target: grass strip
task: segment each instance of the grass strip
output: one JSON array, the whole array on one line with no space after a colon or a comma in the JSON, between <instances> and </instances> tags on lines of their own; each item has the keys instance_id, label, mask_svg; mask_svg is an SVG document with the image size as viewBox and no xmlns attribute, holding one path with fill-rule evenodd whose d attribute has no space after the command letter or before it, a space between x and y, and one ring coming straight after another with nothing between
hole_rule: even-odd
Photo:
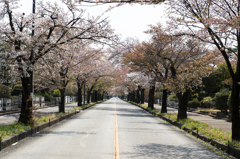
<instances>
[{"instance_id":1,"label":"grass strip","mask_svg":"<svg viewBox=\"0 0 240 159\"><path fill-rule=\"evenodd\" d=\"M77 110L81 110L81 109L92 105L96 103L91 103L83 106L80 106L73 108L69 110L64 113L54 113L50 115L44 116L40 116L39 118L33 117L34 126L37 126L44 123L49 122L49 118L52 122L52 120L59 118L64 115L75 112ZM9 136L25 131L25 130L30 129L30 124L26 125L19 123L15 124L12 124L4 126L5 125L0 126L0 135L2 138L3 139ZM39 117L39 114L38 115Z\"/></svg>"},{"instance_id":2,"label":"grass strip","mask_svg":"<svg viewBox=\"0 0 240 159\"><path fill-rule=\"evenodd\" d=\"M200 133L207 136L212 139L219 141L226 144L227 145L229 140L229 143L230 145L235 147L240 148L240 142L236 141L232 141L231 137L232 135L232 133L226 132L220 129L211 127L211 126L203 122L201 122L188 118L187 119L181 120L178 121L179 123L183 124L182 129L185 127L187 127L193 130L197 128L198 128L199 132ZM177 121L177 117L177 114L163 113L157 110L157 112L155 109L151 111L155 111L157 115L158 114L162 115L172 120ZM141 104L141 106L147 109L148 109L148 105L146 104ZM135 102L134 104L136 104Z\"/></svg>"},{"instance_id":3,"label":"grass strip","mask_svg":"<svg viewBox=\"0 0 240 159\"><path fill-rule=\"evenodd\" d=\"M2 138L2 139L8 136L10 136L24 131L25 130L30 128L30 127L29 125L19 124L10 124L12 125L4 126L0 126L0 135Z\"/></svg>"},{"instance_id":4,"label":"grass strip","mask_svg":"<svg viewBox=\"0 0 240 159\"><path fill-rule=\"evenodd\" d=\"M198 128L199 133L200 133L207 136L211 139L213 139L221 142L226 144L227 145L229 140L230 144L230 145L235 147L240 148L240 142L234 141L233 142L231 138L232 134L233 133L226 132L218 128L214 128L203 122L201 122L188 118L187 119L179 120L178 122L182 124L183 124L182 129L185 127L187 127L193 130L197 128ZM177 115L175 114L164 113L160 113L160 111L156 114L160 114L175 121L177 121Z\"/></svg>"}]
</instances>

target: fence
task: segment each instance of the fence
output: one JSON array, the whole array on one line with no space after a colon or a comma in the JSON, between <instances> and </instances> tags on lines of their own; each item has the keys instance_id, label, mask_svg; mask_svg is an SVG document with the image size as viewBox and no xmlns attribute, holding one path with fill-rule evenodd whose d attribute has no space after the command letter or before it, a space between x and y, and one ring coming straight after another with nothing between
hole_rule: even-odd
<instances>
[{"instance_id":1,"label":"fence","mask_svg":"<svg viewBox=\"0 0 240 159\"><path fill-rule=\"evenodd\" d=\"M45 106L45 98L43 97L33 97L33 106L37 107L41 107Z\"/></svg>"},{"instance_id":2,"label":"fence","mask_svg":"<svg viewBox=\"0 0 240 159\"><path fill-rule=\"evenodd\" d=\"M14 99L0 98L0 111L14 111L19 109L17 108L21 108L22 104L22 99L19 97L18 97ZM59 105L60 101L61 103L61 98L59 97L53 97L51 98L51 102L47 102L44 97L33 97L33 106L36 107L53 106ZM74 96L65 96L65 104L70 103L74 101L76 101L76 97Z\"/></svg>"},{"instance_id":3,"label":"fence","mask_svg":"<svg viewBox=\"0 0 240 159\"><path fill-rule=\"evenodd\" d=\"M14 99L1 98L0 101L0 111L9 111L18 110L19 104L19 100L18 98Z\"/></svg>"},{"instance_id":4,"label":"fence","mask_svg":"<svg viewBox=\"0 0 240 159\"><path fill-rule=\"evenodd\" d=\"M47 101L45 101L45 105L48 106L55 106L59 105L59 104L61 101L61 97L51 97L51 102ZM65 96L65 104L72 103L70 102L77 101L76 97L74 96Z\"/></svg>"}]
</instances>

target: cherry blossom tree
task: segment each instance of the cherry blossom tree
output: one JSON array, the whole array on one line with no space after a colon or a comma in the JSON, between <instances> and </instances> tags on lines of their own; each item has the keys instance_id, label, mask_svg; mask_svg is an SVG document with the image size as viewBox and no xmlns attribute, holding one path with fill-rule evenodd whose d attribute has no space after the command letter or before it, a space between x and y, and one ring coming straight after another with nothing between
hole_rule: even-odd
<instances>
[{"instance_id":1,"label":"cherry blossom tree","mask_svg":"<svg viewBox=\"0 0 240 159\"><path fill-rule=\"evenodd\" d=\"M138 70L134 70L134 68L130 68L134 65L128 66L127 66L130 61L131 64L131 58L133 58L132 54L131 57L126 57L134 50L137 45L140 45L139 41L133 38L129 38L122 42L122 45L116 48L110 49L109 51L111 55L109 58L115 64L124 63L122 64L126 66L130 69L126 69L126 67L118 67L119 70L117 71L118 73L117 77L118 77L116 82L119 85L125 86L128 90L129 93L128 98L129 96L128 100L130 100L130 97L132 101L139 103L144 103L144 92L146 88L146 84L145 79L148 77L143 77L147 75L141 72L143 71L139 69ZM133 74L129 72L134 72L134 74ZM140 94L141 92L141 96L140 98Z\"/></svg>"},{"instance_id":2,"label":"cherry blossom tree","mask_svg":"<svg viewBox=\"0 0 240 159\"><path fill-rule=\"evenodd\" d=\"M81 47L83 46L78 43L71 43L73 44L63 45L55 50L50 52L50 53L39 60L39 64L36 71L38 79L45 82L44 83L45 87L49 87L51 86L59 89L61 93L61 103L59 106L59 112L65 112L65 90L69 82L73 81L74 80L74 76L73 74L74 70L78 69L78 66L83 63L87 60L93 57L95 52L87 51L87 49ZM55 59L49 58L54 56L55 54Z\"/></svg>"},{"instance_id":3,"label":"cherry blossom tree","mask_svg":"<svg viewBox=\"0 0 240 159\"><path fill-rule=\"evenodd\" d=\"M126 76L124 81L123 82L125 85L129 90L129 100L138 103L144 103L144 94L146 83L147 80L148 85L150 80L152 84L149 87L154 89L155 85L155 80L153 79L149 80L152 75L151 73L151 69L149 72L149 68L147 62L150 60L148 59L143 57L141 53L139 52L140 48L139 49L140 45L136 45L134 50L133 48L131 52L130 52L123 54L122 60L123 65L129 67L129 72ZM153 109L153 102L154 98L151 98L151 100L149 100L149 108ZM153 96L152 95L149 94L149 97ZM141 93L141 98L140 95L140 91ZM152 93L152 92L153 91L149 92Z\"/></svg>"},{"instance_id":4,"label":"cherry blossom tree","mask_svg":"<svg viewBox=\"0 0 240 159\"><path fill-rule=\"evenodd\" d=\"M231 48L235 45L237 46L238 50L240 50L240 30L239 25L240 5L239 1L235 0L230 1L226 0L180 0L176 1L173 0L169 1L170 10L169 8L170 13L169 14L172 21L170 24L180 31L178 34L187 35L198 38L205 42L215 45L222 55L226 63L232 79L231 109L232 115L232 140L240 140L240 130L239 107L239 94L240 88L239 84L240 80L240 60L238 52L233 52L236 62L235 66L232 64L231 59L228 52L232 52ZM235 71L233 67L235 67Z\"/></svg>"},{"instance_id":5,"label":"cherry blossom tree","mask_svg":"<svg viewBox=\"0 0 240 159\"><path fill-rule=\"evenodd\" d=\"M81 91L84 84L88 84L86 83L93 77L95 77L96 71L96 64L95 62L99 60L103 55L101 49L95 49L91 48L90 50L89 48L85 50L89 54L91 55L91 58L88 58L83 61L76 66L73 72L74 77L75 76L78 88L78 106L82 106L82 91Z\"/></svg>"},{"instance_id":6,"label":"cherry blossom tree","mask_svg":"<svg viewBox=\"0 0 240 159\"><path fill-rule=\"evenodd\" d=\"M202 78L208 76L212 72L215 65L216 60L215 58L216 54L212 53L208 53L207 50L197 50L199 49L197 45L195 44L194 48L190 48L188 47L186 48L182 47L181 50L174 50L174 51L170 53L175 55L167 59L171 64L170 68L171 74L171 78L170 78L165 82L165 86L170 90L174 92L175 92L179 102L178 111L178 120L187 118L187 108L189 96L193 89L202 86ZM202 51L206 53L204 55Z\"/></svg>"},{"instance_id":7,"label":"cherry blossom tree","mask_svg":"<svg viewBox=\"0 0 240 159\"><path fill-rule=\"evenodd\" d=\"M151 29L146 32L152 36L151 40L152 44L150 46L149 51L152 58L156 59L154 68L154 72L159 73L155 75L163 85L165 89L163 96L165 96L165 100L162 101L165 102L166 100L167 89L176 92L179 100L178 119L183 119L188 117L186 111L188 99L192 89L193 88L201 85L202 77L207 76L216 62L216 58L214 58L214 54L209 53L206 47L203 46L203 43L195 39L191 38L189 39L183 36L172 36L171 34L172 32L168 29L172 27L163 28L159 22L156 26L150 26ZM171 73L171 78L169 78L168 71ZM164 108L166 105L164 102ZM198 66L201 65L201 67Z\"/></svg>"},{"instance_id":8,"label":"cherry blossom tree","mask_svg":"<svg viewBox=\"0 0 240 159\"><path fill-rule=\"evenodd\" d=\"M136 55L134 57L136 58L132 64L137 65L137 67L141 67L141 70L145 70L145 73L148 74L150 73L155 78L156 82L160 82L163 84L166 79L168 78L169 74L169 63L165 61L165 60L158 56L155 55L158 55L163 54L167 49L171 43L171 37L164 32L166 32L159 23L157 26L150 25L150 29L145 32L151 35L151 41L149 42L144 42L140 45L138 45L132 53L132 54ZM163 85L164 89L163 92L162 103L162 107L161 112L166 114L167 110L167 90L165 86ZM138 58L141 57L140 59Z\"/></svg>"},{"instance_id":9,"label":"cherry blossom tree","mask_svg":"<svg viewBox=\"0 0 240 159\"><path fill-rule=\"evenodd\" d=\"M117 92L119 91L123 93L124 91L124 97L129 91L127 81L127 75L129 72L129 68L128 68L120 65L115 68L114 73L112 77L112 81L113 85L106 91L113 93L113 92Z\"/></svg>"},{"instance_id":10,"label":"cherry blossom tree","mask_svg":"<svg viewBox=\"0 0 240 159\"><path fill-rule=\"evenodd\" d=\"M97 4L95 3L99 4L98 3L102 4L111 3L119 3L117 4L123 3L121 4L128 3L133 3L148 4L156 4L166 1L164 0L74 0L77 2L82 3L80 2L92 3Z\"/></svg>"},{"instance_id":11,"label":"cherry blossom tree","mask_svg":"<svg viewBox=\"0 0 240 159\"><path fill-rule=\"evenodd\" d=\"M156 79L152 71L153 69L152 64L154 60L149 53L150 53L150 51L146 43L141 44L143 45L136 45L132 52L127 53L123 55L124 62L122 62L132 70L129 71L133 72L129 78L137 84L139 80L137 80L141 73L148 77L150 86L149 84L150 89L149 90L149 101L148 99L149 108L153 109L154 107L153 105L154 101L154 94Z\"/></svg>"},{"instance_id":12,"label":"cherry blossom tree","mask_svg":"<svg viewBox=\"0 0 240 159\"><path fill-rule=\"evenodd\" d=\"M92 92L97 85L101 78L104 78L108 76L111 76L112 72L112 68L113 68L112 64L107 60L105 60L102 56L100 59L92 61L89 61L89 66L92 66L88 68L88 70L90 74L87 76L84 77L88 79L85 79L85 83L87 90L87 103L90 103L90 97Z\"/></svg>"},{"instance_id":13,"label":"cherry blossom tree","mask_svg":"<svg viewBox=\"0 0 240 159\"><path fill-rule=\"evenodd\" d=\"M16 12L17 0L9 1L11 0L0 0L0 14L1 20L0 37L4 43L8 44L1 53L1 59L4 59L4 65L16 67L14 69L21 79L23 88L21 113L20 115L19 122L26 124L31 120L32 116L31 105L32 107L31 94L31 90L29 86L31 86L31 77L35 64L43 57L59 46L68 44L75 40L79 40L80 43L85 43L88 41L92 41L96 43L102 43L111 45L117 41L117 36L115 36L106 19L102 19L100 16L96 18L84 16L84 11L78 8L75 3L65 0L58 1L58 3L54 3L49 2L45 3L41 2L37 4L37 13L28 15ZM31 30L34 30L34 36L31 36ZM34 29L32 25L34 22Z\"/></svg>"},{"instance_id":14,"label":"cherry blossom tree","mask_svg":"<svg viewBox=\"0 0 240 159\"><path fill-rule=\"evenodd\" d=\"M128 65L133 71L140 71L147 76L150 80L148 81L152 84L150 84L149 95L149 108L153 108L154 101L154 97L155 83L158 82L163 82L168 76L168 71L169 69L167 65L160 57L156 56L156 52L157 53L164 51L165 47L167 47L169 43L169 39L167 39L165 34L165 36L166 37L162 36L157 40L152 40L152 42L144 42L141 44L136 45L132 52L123 55L125 61L124 63ZM167 112L166 105L167 94L167 90L165 88L163 95L166 98L163 98L163 104L162 111L163 113ZM159 33L159 30L155 31ZM163 31L162 34L163 35Z\"/></svg>"},{"instance_id":15,"label":"cherry blossom tree","mask_svg":"<svg viewBox=\"0 0 240 159\"><path fill-rule=\"evenodd\" d=\"M126 64L131 68L136 71L142 71L153 79L153 80L149 82L161 82L165 90L165 94L167 94L167 89L176 92L179 100L178 119L182 119L187 118L186 107L187 109L188 98L191 92L192 88L200 86L202 81L202 77L207 76L211 71L215 63L217 54L213 54L204 47L202 43L196 39L187 39L183 36L172 36L168 30L163 28L159 23L157 26L150 26L151 29L146 32L152 36L150 43L143 42L141 45L137 45L134 50L130 53L124 55L124 59ZM150 94L155 91L150 89ZM156 83L152 83L153 88ZM149 97L150 101L150 106L152 101ZM163 112L165 111L163 108ZM165 105L166 108L166 102Z\"/></svg>"}]
</instances>

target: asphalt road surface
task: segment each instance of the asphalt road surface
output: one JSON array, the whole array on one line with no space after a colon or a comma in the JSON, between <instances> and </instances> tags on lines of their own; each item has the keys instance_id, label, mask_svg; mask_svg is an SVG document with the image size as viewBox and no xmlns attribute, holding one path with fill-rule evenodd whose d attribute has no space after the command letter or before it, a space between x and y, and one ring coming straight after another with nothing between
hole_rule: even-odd
<instances>
[{"instance_id":1,"label":"asphalt road surface","mask_svg":"<svg viewBox=\"0 0 240 159\"><path fill-rule=\"evenodd\" d=\"M187 135L183 132L158 118L154 117L137 107L129 104L116 98L113 98L103 103L96 106L57 124L19 142L7 148L0 152L0 159L73 159L108 159L117 158L125 159L129 158L134 159L161 159L174 159L178 158L187 159L219 159L224 158L215 152L203 145L198 141Z\"/></svg>"}]
</instances>

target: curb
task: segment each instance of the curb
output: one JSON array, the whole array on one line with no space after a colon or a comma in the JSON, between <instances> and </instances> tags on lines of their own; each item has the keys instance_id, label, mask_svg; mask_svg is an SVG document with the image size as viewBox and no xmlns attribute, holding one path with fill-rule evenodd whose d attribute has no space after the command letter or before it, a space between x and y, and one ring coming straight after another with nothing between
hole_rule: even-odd
<instances>
[{"instance_id":1,"label":"curb","mask_svg":"<svg viewBox=\"0 0 240 159\"><path fill-rule=\"evenodd\" d=\"M20 113L20 111L8 111L10 112L6 112L2 113L4 112L0 113L0 116L8 115L18 113Z\"/></svg>"},{"instance_id":2,"label":"curb","mask_svg":"<svg viewBox=\"0 0 240 159\"><path fill-rule=\"evenodd\" d=\"M227 117L223 117L211 114L208 114L200 112L195 112L193 113L204 115L212 117L219 119L223 119L228 121L228 118ZM194 112L192 110L187 110L187 112ZM171 108L176 109L175 107L169 106L167 106Z\"/></svg>"},{"instance_id":3,"label":"curb","mask_svg":"<svg viewBox=\"0 0 240 159\"><path fill-rule=\"evenodd\" d=\"M17 142L27 137L31 136L36 133L48 127L50 127L55 124L62 121L63 120L67 119L78 113L80 113L80 111L75 111L75 112L67 114L51 121L41 124L32 128L26 130L17 134L11 135L13 136L9 136L3 139L2 142L0 139L0 151ZM81 109L84 110L85 110L91 107L101 103L103 102L98 102L100 103L96 103L83 108Z\"/></svg>"},{"instance_id":4,"label":"curb","mask_svg":"<svg viewBox=\"0 0 240 159\"><path fill-rule=\"evenodd\" d=\"M176 121L174 121L170 119L159 114L160 115L156 115L156 112L149 110L137 104L130 103L131 102L125 101L127 102L133 105L137 106L142 109L152 114L153 115L158 117L181 129L204 141L209 143L213 146L219 149L220 150L225 152L230 155L240 159L240 149L234 147L212 139L205 135L199 133L195 130L193 130L187 127L183 127L182 129L183 124L180 123Z\"/></svg>"}]
</instances>

